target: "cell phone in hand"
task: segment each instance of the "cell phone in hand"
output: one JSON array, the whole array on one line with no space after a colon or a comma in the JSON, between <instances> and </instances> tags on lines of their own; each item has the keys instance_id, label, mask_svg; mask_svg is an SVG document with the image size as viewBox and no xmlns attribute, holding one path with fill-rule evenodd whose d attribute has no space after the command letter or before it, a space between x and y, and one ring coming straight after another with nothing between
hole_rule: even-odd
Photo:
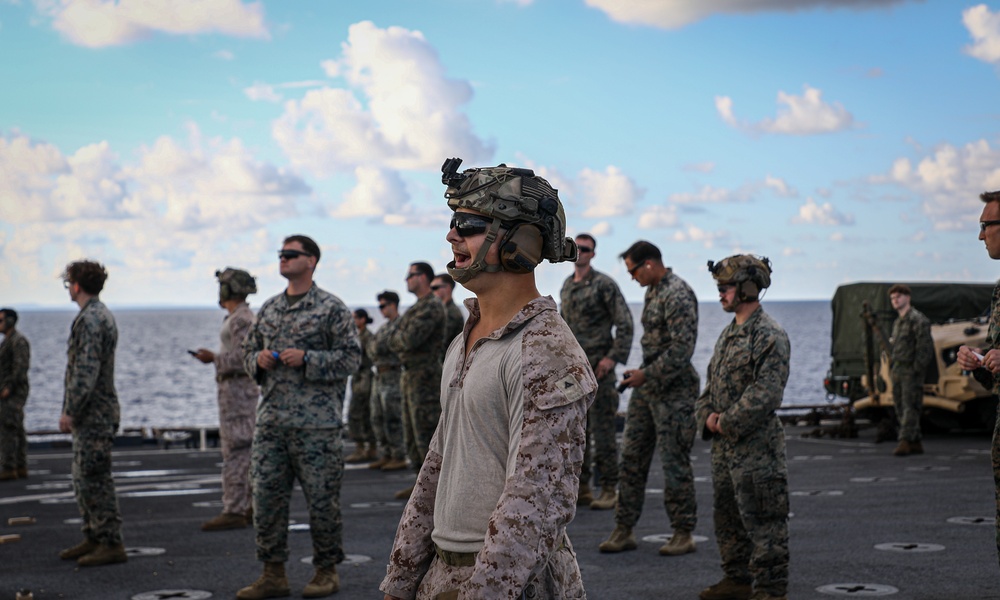
<instances>
[{"instance_id":1,"label":"cell phone in hand","mask_svg":"<svg viewBox=\"0 0 1000 600\"><path fill-rule=\"evenodd\" d=\"M189 350L191 349L187 350L188 353L193 356L197 356L198 354L198 352L193 350Z\"/></svg>"}]
</instances>

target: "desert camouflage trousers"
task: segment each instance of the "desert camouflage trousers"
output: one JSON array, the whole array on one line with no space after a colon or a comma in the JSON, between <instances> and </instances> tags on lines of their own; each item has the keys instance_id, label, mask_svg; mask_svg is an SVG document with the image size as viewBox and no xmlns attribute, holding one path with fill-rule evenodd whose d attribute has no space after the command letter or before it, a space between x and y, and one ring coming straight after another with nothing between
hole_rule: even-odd
<instances>
[{"instance_id":1,"label":"desert camouflage trousers","mask_svg":"<svg viewBox=\"0 0 1000 600\"><path fill-rule=\"evenodd\" d=\"M405 460L404 440L402 416L402 400L400 388L400 370L389 370L377 374L371 402L371 420L374 434L382 456L397 460Z\"/></svg>"},{"instance_id":2,"label":"desert camouflage trousers","mask_svg":"<svg viewBox=\"0 0 1000 600\"><path fill-rule=\"evenodd\" d=\"M348 429L350 437L359 447L363 444L375 445L377 441L372 422L372 405L373 377L370 371L352 374L351 397L348 415Z\"/></svg>"},{"instance_id":3,"label":"desert camouflage trousers","mask_svg":"<svg viewBox=\"0 0 1000 600\"><path fill-rule=\"evenodd\" d=\"M600 487L614 489L617 485L619 479L616 434L616 416L619 404L619 395L616 389L615 373L612 369L599 383L594 401L588 411L587 420L587 438L580 478L581 485L589 483L592 476L591 461L600 478L594 483ZM600 356L591 361L591 366L595 368Z\"/></svg>"},{"instance_id":4,"label":"desert camouflage trousers","mask_svg":"<svg viewBox=\"0 0 1000 600\"><path fill-rule=\"evenodd\" d=\"M244 377L237 377L218 383L218 400L220 415L220 441L223 460L222 475L223 501L223 513L246 514L251 507L250 472L250 456L256 418L256 408L260 390L253 381Z\"/></svg>"},{"instance_id":5,"label":"desert camouflage trousers","mask_svg":"<svg viewBox=\"0 0 1000 600\"><path fill-rule=\"evenodd\" d=\"M712 473L714 493L714 516L715 532L725 574L733 580L743 583L753 583L754 591L764 591L773 596L784 596L787 591L789 560L788 515L789 509L787 475L783 443L756 447L736 446L714 439L712 450Z\"/></svg>"},{"instance_id":6,"label":"desert camouflage trousers","mask_svg":"<svg viewBox=\"0 0 1000 600\"><path fill-rule=\"evenodd\" d=\"M117 545L123 542L121 530L122 524L112 473L112 447L115 433L113 428L85 427L78 427L73 429L73 450L72 481L77 502L83 523L81 529L86 539L98 544Z\"/></svg>"},{"instance_id":7,"label":"desert camouflage trousers","mask_svg":"<svg viewBox=\"0 0 1000 600\"><path fill-rule=\"evenodd\" d=\"M918 442L922 440L920 422L923 400L923 391L924 371L915 371L912 367L894 366L891 373L893 402L899 425L898 439L913 442Z\"/></svg>"},{"instance_id":8,"label":"desert camouflage trousers","mask_svg":"<svg viewBox=\"0 0 1000 600\"><path fill-rule=\"evenodd\" d=\"M297 479L303 490L310 518L309 522L314 551L313 565L318 568L330 567L343 560L340 490L344 467L342 429L302 429L265 425L257 427L254 437L251 462L251 476L253 495L253 517L256 533L257 559L262 562L287 562L289 554L287 541L290 499L294 484Z\"/></svg>"},{"instance_id":9,"label":"desert camouflage trousers","mask_svg":"<svg viewBox=\"0 0 1000 600\"><path fill-rule=\"evenodd\" d=\"M534 579L525 585L519 598L539 600L585 599L586 595L576 555L568 538L564 535L564 543L549 559L541 576ZM417 591L416 600L433 600L441 594L457 590L472 577L476 566L455 567L445 564L436 554ZM468 590L462 598L483 598L474 590Z\"/></svg>"},{"instance_id":10,"label":"desert camouflage trousers","mask_svg":"<svg viewBox=\"0 0 1000 600\"><path fill-rule=\"evenodd\" d=\"M17 394L12 394L5 399L0 400L0 470L8 470L23 469L27 467L27 442L24 424L24 407L28 397Z\"/></svg>"},{"instance_id":11,"label":"desert camouflage trousers","mask_svg":"<svg viewBox=\"0 0 1000 600\"><path fill-rule=\"evenodd\" d=\"M1000 560L1000 412L999 410L992 440L992 449L991 453L995 487L996 509L996 534L997 552L998 560Z\"/></svg>"},{"instance_id":12,"label":"desert camouflage trousers","mask_svg":"<svg viewBox=\"0 0 1000 600\"><path fill-rule=\"evenodd\" d=\"M403 432L406 451L413 467L418 473L427 453L431 439L436 429L441 413L440 393L441 365L436 363L431 363L415 367L408 367L403 371L400 381L403 403Z\"/></svg>"},{"instance_id":13,"label":"desert camouflage trousers","mask_svg":"<svg viewBox=\"0 0 1000 600\"><path fill-rule=\"evenodd\" d=\"M664 476L664 488L663 503L675 531L693 532L697 522L697 510L690 454L695 435L694 402L698 392L698 381L685 385L677 385L668 392L647 383L642 387L634 388L629 402L623 439L620 470L619 497L614 520L619 525L631 528L638 522L645 498L645 488L653 455L658 445Z\"/></svg>"}]
</instances>

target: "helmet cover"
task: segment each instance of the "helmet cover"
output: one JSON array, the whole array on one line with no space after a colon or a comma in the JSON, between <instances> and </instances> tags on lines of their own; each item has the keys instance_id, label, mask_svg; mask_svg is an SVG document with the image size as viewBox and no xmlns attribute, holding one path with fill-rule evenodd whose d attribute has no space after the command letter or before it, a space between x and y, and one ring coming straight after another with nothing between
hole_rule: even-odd
<instances>
[{"instance_id":1,"label":"helmet cover","mask_svg":"<svg viewBox=\"0 0 1000 600\"><path fill-rule=\"evenodd\" d=\"M233 298L242 298L257 292L255 278L244 270L227 267L226 269L215 273L220 285L220 300L227 300Z\"/></svg>"},{"instance_id":2,"label":"helmet cover","mask_svg":"<svg viewBox=\"0 0 1000 600\"><path fill-rule=\"evenodd\" d=\"M721 284L736 284L749 281L755 284L758 289L764 289L770 286L771 281L770 276L772 271L770 260L765 257L758 257L748 254L744 255L734 255L726 258L717 263L708 260L708 269L716 281Z\"/></svg>"}]
</instances>

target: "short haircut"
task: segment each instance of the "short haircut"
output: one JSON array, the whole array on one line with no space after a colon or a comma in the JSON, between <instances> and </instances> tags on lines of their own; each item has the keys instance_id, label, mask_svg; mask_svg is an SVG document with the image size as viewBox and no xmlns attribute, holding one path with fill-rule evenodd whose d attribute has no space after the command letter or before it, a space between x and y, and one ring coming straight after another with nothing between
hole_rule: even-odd
<instances>
[{"instance_id":1,"label":"short haircut","mask_svg":"<svg viewBox=\"0 0 1000 600\"><path fill-rule=\"evenodd\" d=\"M87 293L91 295L97 295L102 291L108 275L103 265L94 261L84 260L69 263L66 267L61 279L69 282L79 284L81 288Z\"/></svg>"},{"instance_id":2,"label":"short haircut","mask_svg":"<svg viewBox=\"0 0 1000 600\"><path fill-rule=\"evenodd\" d=\"M398 306L400 299L399 295L395 292L387 290L382 292L377 295L377 300L381 303L383 300L391 304Z\"/></svg>"},{"instance_id":3,"label":"short haircut","mask_svg":"<svg viewBox=\"0 0 1000 600\"><path fill-rule=\"evenodd\" d=\"M418 273L422 275L426 276L428 283L432 281L435 277L433 269L429 263L423 262L413 262L410 266L415 268Z\"/></svg>"},{"instance_id":4,"label":"short haircut","mask_svg":"<svg viewBox=\"0 0 1000 600\"><path fill-rule=\"evenodd\" d=\"M17 323L18 318L18 314L14 309L10 308L0 308L0 314L2 314L7 324L12 327Z\"/></svg>"},{"instance_id":5,"label":"short haircut","mask_svg":"<svg viewBox=\"0 0 1000 600\"><path fill-rule=\"evenodd\" d=\"M647 241L641 240L636 242L626 250L619 255L621 259L628 259L634 264L640 264L648 260L654 260L662 262L662 256L660 250L654 245Z\"/></svg>"},{"instance_id":6,"label":"short haircut","mask_svg":"<svg viewBox=\"0 0 1000 600\"><path fill-rule=\"evenodd\" d=\"M1000 190L989 192L984 192L980 195L980 199L985 203L996 201L1000 201Z\"/></svg>"},{"instance_id":7,"label":"short haircut","mask_svg":"<svg viewBox=\"0 0 1000 600\"><path fill-rule=\"evenodd\" d=\"M309 237L304 235L297 234L286 237L283 241L283 245L286 245L291 242L296 242L300 243L304 251L312 255L317 259L317 263L319 262L321 255L320 249L317 243Z\"/></svg>"},{"instance_id":8,"label":"short haircut","mask_svg":"<svg viewBox=\"0 0 1000 600\"><path fill-rule=\"evenodd\" d=\"M894 284L889 288L888 293L890 295L897 293L906 295L908 296L912 296L911 290L909 286L905 284Z\"/></svg>"},{"instance_id":9,"label":"short haircut","mask_svg":"<svg viewBox=\"0 0 1000 600\"><path fill-rule=\"evenodd\" d=\"M590 242L592 248L596 249L597 244L595 238L588 233L581 233L577 235L576 234L575 239L579 239L581 238L586 240Z\"/></svg>"},{"instance_id":10,"label":"short haircut","mask_svg":"<svg viewBox=\"0 0 1000 600\"><path fill-rule=\"evenodd\" d=\"M441 273L436 275L435 275L434 279L439 279L452 290L454 289L456 285L454 279L447 273Z\"/></svg>"},{"instance_id":11,"label":"short haircut","mask_svg":"<svg viewBox=\"0 0 1000 600\"><path fill-rule=\"evenodd\" d=\"M364 319L367 324L373 323L373 319L369 315L367 311L363 308L359 308L355 310L353 314L355 318Z\"/></svg>"}]
</instances>

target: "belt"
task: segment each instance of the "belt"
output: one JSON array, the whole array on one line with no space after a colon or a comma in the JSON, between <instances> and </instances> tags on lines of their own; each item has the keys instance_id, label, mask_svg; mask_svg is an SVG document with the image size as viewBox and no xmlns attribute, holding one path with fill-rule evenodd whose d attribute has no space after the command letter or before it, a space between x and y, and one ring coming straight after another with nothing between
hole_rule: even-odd
<instances>
[{"instance_id":1,"label":"belt","mask_svg":"<svg viewBox=\"0 0 1000 600\"><path fill-rule=\"evenodd\" d=\"M470 552L466 553L446 551L442 549L436 544L434 544L435 551L439 559L447 565L453 567L463 567L474 566L476 562L477 552Z\"/></svg>"},{"instance_id":2,"label":"belt","mask_svg":"<svg viewBox=\"0 0 1000 600\"><path fill-rule=\"evenodd\" d=\"M400 365L378 365L376 368L378 373L381 373L394 370L398 370L401 368Z\"/></svg>"},{"instance_id":3,"label":"belt","mask_svg":"<svg viewBox=\"0 0 1000 600\"><path fill-rule=\"evenodd\" d=\"M236 378L249 378L248 374L244 372L231 372L217 375L216 378L217 382L221 382L229 380Z\"/></svg>"}]
</instances>

